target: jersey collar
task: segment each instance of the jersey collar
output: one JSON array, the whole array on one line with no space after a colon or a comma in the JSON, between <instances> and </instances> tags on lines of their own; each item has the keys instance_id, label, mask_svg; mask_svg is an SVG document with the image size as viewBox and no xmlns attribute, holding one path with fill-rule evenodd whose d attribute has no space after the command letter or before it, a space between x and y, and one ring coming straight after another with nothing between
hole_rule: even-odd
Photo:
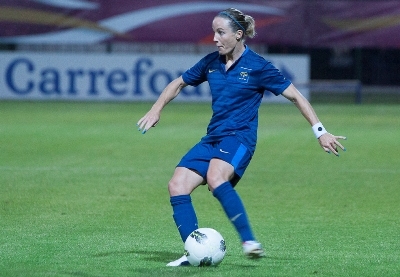
<instances>
[{"instance_id":1,"label":"jersey collar","mask_svg":"<svg viewBox=\"0 0 400 277\"><path fill-rule=\"evenodd\" d=\"M242 57L243 56L249 51L249 47L245 44L244 47L245 45L245 50L242 54L234 63L235 65ZM224 64L226 64L225 55L220 55L219 57L220 61Z\"/></svg>"}]
</instances>

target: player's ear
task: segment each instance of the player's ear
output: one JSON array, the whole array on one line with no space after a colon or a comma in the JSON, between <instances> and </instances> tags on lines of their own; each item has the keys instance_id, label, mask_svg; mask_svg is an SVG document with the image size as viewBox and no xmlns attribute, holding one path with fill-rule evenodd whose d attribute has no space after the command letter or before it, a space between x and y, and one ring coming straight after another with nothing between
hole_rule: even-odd
<instances>
[{"instance_id":1,"label":"player's ear","mask_svg":"<svg viewBox=\"0 0 400 277\"><path fill-rule=\"evenodd\" d=\"M242 38L243 34L243 31L241 30L237 30L236 33L236 40L238 41Z\"/></svg>"}]
</instances>

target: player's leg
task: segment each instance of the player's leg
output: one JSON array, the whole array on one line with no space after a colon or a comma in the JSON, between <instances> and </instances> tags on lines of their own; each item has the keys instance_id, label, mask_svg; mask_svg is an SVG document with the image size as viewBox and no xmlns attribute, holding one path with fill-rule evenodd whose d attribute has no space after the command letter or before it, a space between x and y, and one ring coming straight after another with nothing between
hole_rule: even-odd
<instances>
[{"instance_id":1,"label":"player's leg","mask_svg":"<svg viewBox=\"0 0 400 277\"><path fill-rule=\"evenodd\" d=\"M251 159L251 156L246 147L245 147L233 137L229 137L228 139L220 143L215 154L215 158L210 161L210 165L207 174L207 182L213 194L220 202L227 216L234 226L238 233L243 244L243 250L246 255L252 258L257 258L263 256L264 252L260 243L255 240L249 221L246 210L242 202L240 197L233 187L243 174Z\"/></svg>"},{"instance_id":2,"label":"player's leg","mask_svg":"<svg viewBox=\"0 0 400 277\"><path fill-rule=\"evenodd\" d=\"M173 176L168 185L170 196L171 205L173 210L173 217L183 242L184 242L191 232L198 228L197 218L192 204L190 195L193 190L200 185L205 184L205 177L208 165L210 159L209 154L211 153L209 145L199 143L192 148L182 159L176 168ZM179 259L166 265L168 266L176 266L189 265L185 255Z\"/></svg>"},{"instance_id":3,"label":"player's leg","mask_svg":"<svg viewBox=\"0 0 400 277\"><path fill-rule=\"evenodd\" d=\"M173 217L181 237L182 241L184 242L191 232L198 228L198 224L196 214L192 203L190 194L195 188L204 183L204 179L199 175L191 170L183 167L176 167L174 174L168 185L168 188L170 196L170 201L173 211Z\"/></svg>"},{"instance_id":4,"label":"player's leg","mask_svg":"<svg viewBox=\"0 0 400 277\"><path fill-rule=\"evenodd\" d=\"M170 196L170 201L173 211L173 217L183 243L191 233L198 228L198 223L196 214L192 203L190 193L197 187L205 181L201 176L189 169L182 167L176 167L174 174L168 185ZM185 255L182 256L182 257L167 264L167 266L186 266L190 265Z\"/></svg>"},{"instance_id":5,"label":"player's leg","mask_svg":"<svg viewBox=\"0 0 400 277\"><path fill-rule=\"evenodd\" d=\"M209 186L213 194L213 196L217 198L221 204L227 216L236 229L242 241L242 242L255 240L253 233L251 229L246 210L242 202L240 197L229 180L232 180L220 177L227 174L229 171L233 177L234 169L232 165L220 159L211 160L207 178Z\"/></svg>"}]
</instances>

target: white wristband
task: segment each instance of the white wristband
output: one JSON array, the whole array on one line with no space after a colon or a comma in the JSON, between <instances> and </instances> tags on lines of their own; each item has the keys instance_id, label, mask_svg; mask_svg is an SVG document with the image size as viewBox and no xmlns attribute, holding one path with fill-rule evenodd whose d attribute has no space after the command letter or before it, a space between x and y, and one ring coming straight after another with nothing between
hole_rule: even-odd
<instances>
[{"instance_id":1,"label":"white wristband","mask_svg":"<svg viewBox=\"0 0 400 277\"><path fill-rule=\"evenodd\" d=\"M327 133L326 129L324 127L321 122L320 122L316 123L316 124L312 126L312 131L313 129L314 134L317 139L324 134Z\"/></svg>"}]
</instances>

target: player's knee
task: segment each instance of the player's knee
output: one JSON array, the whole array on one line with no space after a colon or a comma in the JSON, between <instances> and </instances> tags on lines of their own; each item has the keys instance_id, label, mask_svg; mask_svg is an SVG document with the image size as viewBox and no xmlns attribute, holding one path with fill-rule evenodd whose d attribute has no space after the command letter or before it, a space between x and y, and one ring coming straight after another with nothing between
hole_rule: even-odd
<instances>
[{"instance_id":1,"label":"player's knee","mask_svg":"<svg viewBox=\"0 0 400 277\"><path fill-rule=\"evenodd\" d=\"M219 175L215 174L209 174L211 173L207 174L207 183L211 191L212 191L220 185L226 182L228 180L226 180Z\"/></svg>"},{"instance_id":2,"label":"player's knee","mask_svg":"<svg viewBox=\"0 0 400 277\"><path fill-rule=\"evenodd\" d=\"M187 183L181 181L180 179L173 178L169 181L168 186L168 188L170 196L185 195L187 195L191 193L192 192L192 188L186 184Z\"/></svg>"},{"instance_id":3,"label":"player's knee","mask_svg":"<svg viewBox=\"0 0 400 277\"><path fill-rule=\"evenodd\" d=\"M181 194L183 193L180 193L181 189L180 188L179 182L178 182L173 179L171 179L168 184L168 189L170 196L182 195Z\"/></svg>"}]
</instances>

